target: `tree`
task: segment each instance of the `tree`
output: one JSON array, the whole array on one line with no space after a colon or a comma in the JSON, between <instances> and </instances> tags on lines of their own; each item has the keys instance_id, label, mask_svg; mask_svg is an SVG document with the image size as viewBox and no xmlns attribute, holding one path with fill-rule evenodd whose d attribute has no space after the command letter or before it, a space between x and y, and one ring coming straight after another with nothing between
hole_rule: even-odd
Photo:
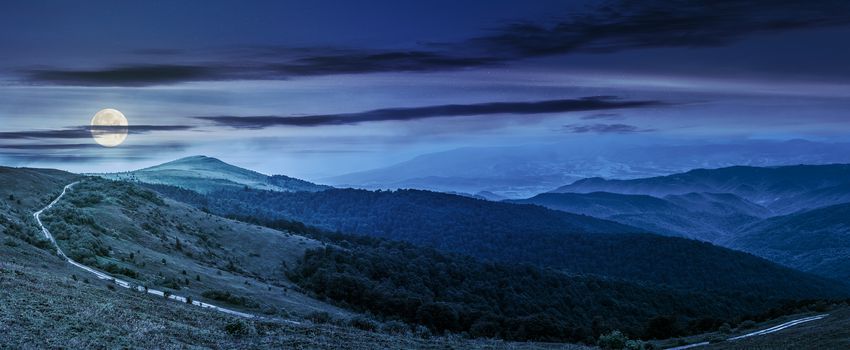
<instances>
[{"instance_id":1,"label":"tree","mask_svg":"<svg viewBox=\"0 0 850 350\"><path fill-rule=\"evenodd\" d=\"M619 350L624 348L628 339L623 333L618 330L615 330L611 332L600 336L598 340L598 344L602 349L609 350Z\"/></svg>"},{"instance_id":2,"label":"tree","mask_svg":"<svg viewBox=\"0 0 850 350\"><path fill-rule=\"evenodd\" d=\"M678 327L677 321L675 316L656 316L650 320L645 331L645 337L651 339L665 339L680 335L680 331Z\"/></svg>"}]
</instances>

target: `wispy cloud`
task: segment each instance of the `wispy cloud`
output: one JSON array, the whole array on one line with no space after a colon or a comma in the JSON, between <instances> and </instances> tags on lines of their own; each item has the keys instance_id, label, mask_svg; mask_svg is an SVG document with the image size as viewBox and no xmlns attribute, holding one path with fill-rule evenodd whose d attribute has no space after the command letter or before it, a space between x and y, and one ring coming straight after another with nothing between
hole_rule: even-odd
<instances>
[{"instance_id":1,"label":"wispy cloud","mask_svg":"<svg viewBox=\"0 0 850 350\"><path fill-rule=\"evenodd\" d=\"M581 117L581 119L586 120L614 120L625 119L623 118L625 117L618 113L597 113L593 114Z\"/></svg>"},{"instance_id":2,"label":"wispy cloud","mask_svg":"<svg viewBox=\"0 0 850 350\"><path fill-rule=\"evenodd\" d=\"M0 144L0 149L11 150L30 151L51 150L51 151L95 149L103 148L99 144L93 143L40 143L38 144ZM186 149L186 144L182 143L169 142L165 143L150 144L134 145L121 145L122 149L157 151L180 151Z\"/></svg>"},{"instance_id":3,"label":"wispy cloud","mask_svg":"<svg viewBox=\"0 0 850 350\"><path fill-rule=\"evenodd\" d=\"M623 124L569 124L563 126L563 131L571 133L612 133L619 134L634 133L651 132L656 130L654 129L643 129L633 125Z\"/></svg>"},{"instance_id":4,"label":"wispy cloud","mask_svg":"<svg viewBox=\"0 0 850 350\"><path fill-rule=\"evenodd\" d=\"M216 67L210 67L162 64L164 65L157 65L125 66L90 70L36 69L25 71L25 78L31 81L50 84L84 86L143 86L169 84L187 81L216 80L220 70Z\"/></svg>"},{"instance_id":5,"label":"wispy cloud","mask_svg":"<svg viewBox=\"0 0 850 350\"><path fill-rule=\"evenodd\" d=\"M611 96L596 96L577 99L566 99L529 102L501 102L458 105L444 105L404 108L377 109L364 112L300 116L199 116L193 118L210 121L235 128L262 128L279 125L309 127L314 126L356 124L366 122L389 121L404 121L424 119L428 118L474 116L504 114L516 114L521 115L572 112L579 111L604 110L632 108L638 108L667 105L663 102L652 100L624 100Z\"/></svg>"},{"instance_id":6,"label":"wispy cloud","mask_svg":"<svg viewBox=\"0 0 850 350\"><path fill-rule=\"evenodd\" d=\"M73 139L88 138L92 137L92 132L108 133L109 132L121 132L125 131L131 134L140 134L158 131L170 131L189 130L195 128L195 126L187 125L132 125L130 126L81 126L72 128L49 130L8 131L4 132L0 132L0 140L5 139Z\"/></svg>"},{"instance_id":7,"label":"wispy cloud","mask_svg":"<svg viewBox=\"0 0 850 350\"><path fill-rule=\"evenodd\" d=\"M466 43L468 47L482 48L520 58L580 52L608 53L641 48L687 47L703 47L724 45L755 33L844 25L850 23L850 3L839 0L825 0L806 2L787 0L769 0L717 1L710 0L636 1L623 0L606 3L595 11L574 15L547 25L528 21L516 22L493 31L493 34L472 39Z\"/></svg>"},{"instance_id":8,"label":"wispy cloud","mask_svg":"<svg viewBox=\"0 0 850 350\"><path fill-rule=\"evenodd\" d=\"M318 48L243 47L203 53L203 64L183 64L174 62L198 62L197 53L170 49L144 49L135 54L160 57L167 63L154 65L120 65L97 69L78 70L59 67L22 70L23 78L31 83L88 86L141 86L170 84L193 81L240 80L279 80L302 76L388 72L425 72L497 65L526 58L577 53L609 53L642 48L705 47L724 45L752 34L850 24L850 2L839 0L826 0L802 2L789 0L695 1L631 1L621 0L606 3L593 11L567 16L559 20L546 22L517 21L492 30L486 35L454 43L431 43L414 50L393 50Z\"/></svg>"}]
</instances>

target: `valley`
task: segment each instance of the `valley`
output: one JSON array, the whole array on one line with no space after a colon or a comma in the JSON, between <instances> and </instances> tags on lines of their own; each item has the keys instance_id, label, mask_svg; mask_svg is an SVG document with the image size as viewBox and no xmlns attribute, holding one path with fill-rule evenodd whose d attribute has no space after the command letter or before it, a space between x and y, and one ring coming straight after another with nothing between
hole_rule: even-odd
<instances>
[{"instance_id":1,"label":"valley","mask_svg":"<svg viewBox=\"0 0 850 350\"><path fill-rule=\"evenodd\" d=\"M40 223L63 253L57 258L71 262L60 276L40 271L46 276L89 286L106 286L108 291L144 299L163 299L164 308L202 306L191 313L222 311L218 317L235 317L237 325L266 323L281 327L324 327L328 322L360 332L448 335L465 334L472 339L495 338L507 341L537 341L593 344L610 330L619 330L632 339L693 337L726 324L740 324L792 300L815 299L836 300L850 296L850 286L830 278L837 275L817 267L796 271L744 253L684 237L696 238L746 250L780 228L801 229L787 224L797 216L840 219L843 206L825 207L832 215L801 213L776 217L771 210L734 193L670 193L663 196L602 192L578 193L545 193L525 200L493 201L419 190L373 191L311 187L314 191L265 187L271 177L255 177L253 186L241 177L257 174L207 157L192 157L144 170L144 177L84 176L50 171L4 168L11 188L49 193L37 202L4 201L9 214L2 217L9 228L32 226L30 233L7 238L10 247L37 246L42 253L55 248L40 232ZM791 267L792 263L766 253L757 254ZM34 196L18 191L4 197ZM810 249L806 244L788 243L798 249ZM810 221L813 227L824 227L824 222ZM13 243L28 236L29 243Z\"/></svg>"}]
</instances>

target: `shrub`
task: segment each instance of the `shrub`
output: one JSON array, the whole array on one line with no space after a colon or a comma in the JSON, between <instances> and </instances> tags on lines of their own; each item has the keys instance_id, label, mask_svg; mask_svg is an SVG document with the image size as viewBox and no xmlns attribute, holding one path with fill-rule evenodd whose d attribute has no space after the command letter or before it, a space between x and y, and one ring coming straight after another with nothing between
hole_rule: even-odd
<instances>
[{"instance_id":1,"label":"shrub","mask_svg":"<svg viewBox=\"0 0 850 350\"><path fill-rule=\"evenodd\" d=\"M618 330L615 330L607 334L602 335L599 337L598 344L602 349L611 350L620 350L625 348L628 339L623 333Z\"/></svg>"},{"instance_id":2,"label":"shrub","mask_svg":"<svg viewBox=\"0 0 850 350\"><path fill-rule=\"evenodd\" d=\"M378 329L378 324L371 319L363 316L357 316L349 320L349 325L353 327L361 330L370 331L374 331Z\"/></svg>"},{"instance_id":3,"label":"shrub","mask_svg":"<svg viewBox=\"0 0 850 350\"><path fill-rule=\"evenodd\" d=\"M417 325L414 330L414 334L419 337L425 339L429 338L430 337L432 333L431 333L430 329L425 326L421 325Z\"/></svg>"},{"instance_id":4,"label":"shrub","mask_svg":"<svg viewBox=\"0 0 850 350\"><path fill-rule=\"evenodd\" d=\"M225 326L225 332L232 336L246 336L251 334L254 327L247 322L243 320L238 320L233 322L229 323Z\"/></svg>"},{"instance_id":5,"label":"shrub","mask_svg":"<svg viewBox=\"0 0 850 350\"><path fill-rule=\"evenodd\" d=\"M740 329L750 329L755 327L756 323L752 320L745 320L737 327Z\"/></svg>"},{"instance_id":6,"label":"shrub","mask_svg":"<svg viewBox=\"0 0 850 350\"><path fill-rule=\"evenodd\" d=\"M410 329L408 325L402 322L394 320L392 320L383 324L381 328L382 331L389 334L402 334L408 332Z\"/></svg>"},{"instance_id":7,"label":"shrub","mask_svg":"<svg viewBox=\"0 0 850 350\"><path fill-rule=\"evenodd\" d=\"M202 293L201 295L206 298L219 301L225 302L230 304L244 306L250 308L258 308L260 307L259 303L248 298L234 295L227 291L220 291L210 290Z\"/></svg>"},{"instance_id":8,"label":"shrub","mask_svg":"<svg viewBox=\"0 0 850 350\"><path fill-rule=\"evenodd\" d=\"M315 323L322 324L327 323L331 320L331 316L329 313L325 312L312 312L306 316L307 319Z\"/></svg>"}]
</instances>

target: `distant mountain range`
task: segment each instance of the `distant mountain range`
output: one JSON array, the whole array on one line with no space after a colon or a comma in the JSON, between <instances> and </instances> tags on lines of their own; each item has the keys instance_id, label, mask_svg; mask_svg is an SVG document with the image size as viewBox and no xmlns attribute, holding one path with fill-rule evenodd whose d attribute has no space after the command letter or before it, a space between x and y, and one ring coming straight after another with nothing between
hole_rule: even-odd
<instances>
[{"instance_id":1,"label":"distant mountain range","mask_svg":"<svg viewBox=\"0 0 850 350\"><path fill-rule=\"evenodd\" d=\"M580 180L552 191L556 193L579 193L608 192L626 194L639 194L660 197L693 193L723 193L732 194L764 207L776 214L784 214L839 203L850 196L850 164L833 164L831 165L805 165L774 167L760 167L738 166L716 169L701 169L665 176L626 180L610 180L602 178L592 178Z\"/></svg>"},{"instance_id":2,"label":"distant mountain range","mask_svg":"<svg viewBox=\"0 0 850 350\"><path fill-rule=\"evenodd\" d=\"M500 203L457 195L418 190L374 191L351 189L331 189L315 192L285 192L237 188L222 186L217 190L201 193L169 186L155 185L150 188L179 201L189 203L219 215L258 218L265 220L293 220L328 230L404 241L446 252L463 254L487 261L515 264L525 263L554 268L571 273L588 274L689 290L720 290L745 292L782 285L780 294L801 296L815 291L798 289L801 285L828 289L828 283L812 280L786 285L787 278L798 273L747 254L691 240L654 235L648 230L597 218L527 205ZM661 208L681 208L682 203L699 199L685 196L662 200L646 196L631 196L646 201L631 205L634 213L647 209L654 203ZM720 216L738 206L746 206L745 202L722 195L706 196L725 205L704 203ZM600 197L617 197L601 193ZM793 278L806 278L803 274Z\"/></svg>"},{"instance_id":3,"label":"distant mountain range","mask_svg":"<svg viewBox=\"0 0 850 350\"><path fill-rule=\"evenodd\" d=\"M615 142L603 148L590 148L571 142L519 146L464 148L422 155L396 165L322 179L323 183L337 186L376 189L414 188L444 192L477 193L484 190L510 199L521 199L552 190L579 179L594 177L629 179L668 175L698 168L717 168L740 165L757 167L808 164L850 163L850 143L821 143L802 140L783 141L749 141L698 145L688 144L654 145L650 147L619 146Z\"/></svg>"},{"instance_id":4,"label":"distant mountain range","mask_svg":"<svg viewBox=\"0 0 850 350\"><path fill-rule=\"evenodd\" d=\"M739 166L716 169L700 169L672 175L637 179L617 180L594 178L579 180L548 193L512 202L535 204L562 211L578 213L604 218L658 233L693 238L752 253L794 268L828 277L844 279L850 277L850 247L844 244L850 223L850 165L833 164L829 165L801 165L777 167L753 167Z\"/></svg>"},{"instance_id":5,"label":"distant mountain range","mask_svg":"<svg viewBox=\"0 0 850 350\"><path fill-rule=\"evenodd\" d=\"M737 230L742 226L757 222L771 214L769 210L731 194L699 193L690 193L679 195L668 195L661 198L647 195L624 194L605 192L593 192L591 193L546 193L522 200L509 200L513 203L535 204L557 210L583 214L615 221L641 228L649 232L675 236L681 236L705 241L714 242Z\"/></svg>"},{"instance_id":6,"label":"distant mountain range","mask_svg":"<svg viewBox=\"0 0 850 350\"><path fill-rule=\"evenodd\" d=\"M110 179L137 182L173 185L200 192L207 192L222 188L250 188L277 191L321 191L329 187L282 175L269 176L253 171L231 165L214 158L203 156L191 156L140 170L118 173L98 174L99 176Z\"/></svg>"},{"instance_id":7,"label":"distant mountain range","mask_svg":"<svg viewBox=\"0 0 850 350\"><path fill-rule=\"evenodd\" d=\"M850 203L850 165L801 165L774 167L737 166L715 169L700 169L664 176L619 180L587 178L526 199L506 200L510 204L535 204L559 211L587 216L567 216L520 206L485 202L477 199L502 200L501 196L490 192L452 195L418 191L374 192L358 190L340 190L280 175L269 176L230 165L214 158L195 156L132 172L102 175L108 178L181 187L205 195L214 194L219 199L210 201L209 196L192 203L223 214L258 215L268 218L297 220L327 229L402 240L495 261L521 261L561 267L574 272L627 276L641 276L616 272L595 263L588 265L577 261L594 261L594 248L572 249L556 232L569 232L574 243L581 241L596 242L592 234L619 233L606 237L611 243L624 238L620 233L646 232L696 239L755 254L787 266L829 277L846 278L850 265L843 263L843 248L807 248L810 244L789 245L775 244L788 241L798 243L810 236L806 233L825 229L806 212L842 203ZM544 253L556 247L562 253L566 251L585 256L577 260L554 259L561 253ZM842 226L850 222L832 214L831 232L840 235ZM537 238L518 237L513 232L522 232ZM628 226L611 226L614 221ZM246 188L259 191L243 193ZM799 230L786 229L801 226Z\"/></svg>"}]
</instances>

